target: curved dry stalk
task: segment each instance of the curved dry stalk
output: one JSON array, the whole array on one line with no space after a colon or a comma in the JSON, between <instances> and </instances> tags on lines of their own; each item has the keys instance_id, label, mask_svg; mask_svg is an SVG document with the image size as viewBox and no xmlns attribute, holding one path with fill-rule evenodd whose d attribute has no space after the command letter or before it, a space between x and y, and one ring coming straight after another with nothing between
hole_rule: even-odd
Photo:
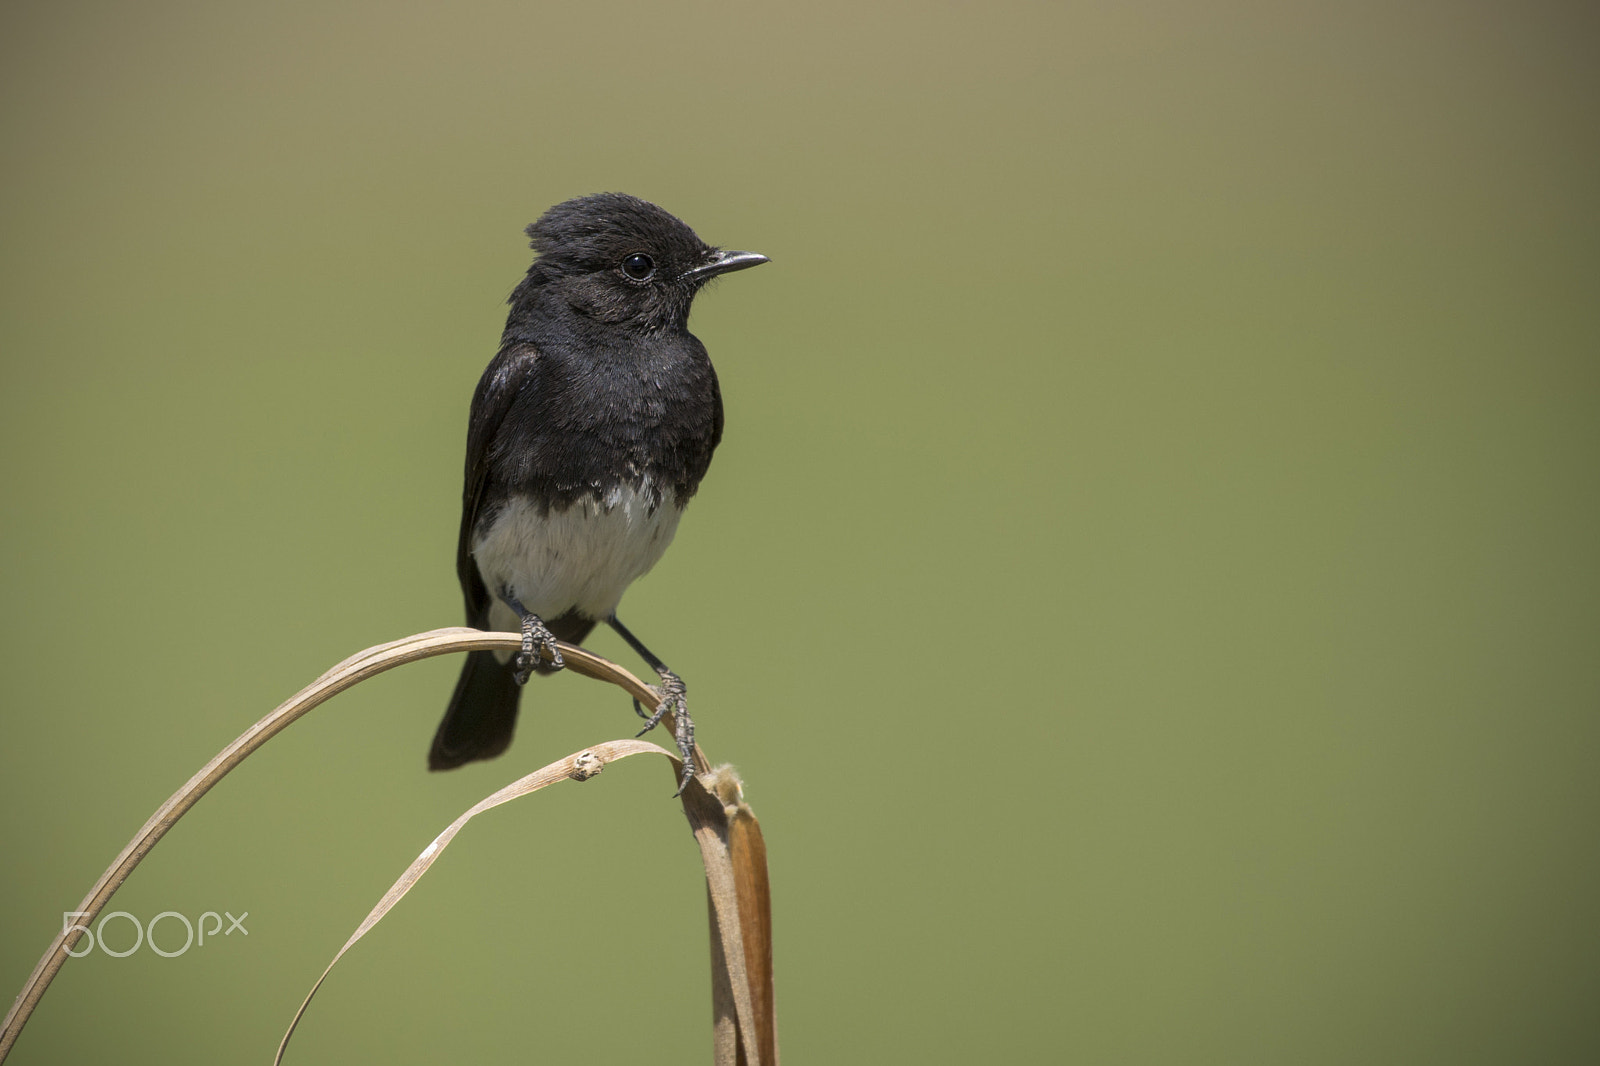
<instances>
[{"instance_id":1,"label":"curved dry stalk","mask_svg":"<svg viewBox=\"0 0 1600 1066\"><path fill-rule=\"evenodd\" d=\"M281 1063L289 1042L311 1001L334 967L355 944L383 919L429 869L467 822L481 813L564 780L585 780L598 774L608 764L636 754L652 752L665 756L678 767L680 760L656 744L636 739L613 741L591 747L550 764L509 784L480 801L457 818L428 845L384 895L333 958L303 1000L281 1041L274 1060L274 1066Z\"/></svg>"},{"instance_id":2,"label":"curved dry stalk","mask_svg":"<svg viewBox=\"0 0 1600 1066\"><path fill-rule=\"evenodd\" d=\"M460 626L430 631L366 649L342 661L249 728L172 795L139 830L78 906L84 926L91 925L106 903L158 841L200 798L242 761L294 721L338 693L370 677L406 663L448 653L494 649L517 650L521 645L520 634L485 632ZM27 980L0 1028L0 1062L4 1061L43 994L68 957L66 950L82 938L78 927L57 935ZM626 669L581 648L563 643L560 648L568 669L581 675L616 684L641 702L658 703L661 695ZM710 768L698 747L694 753L697 774Z\"/></svg>"},{"instance_id":3,"label":"curved dry stalk","mask_svg":"<svg viewBox=\"0 0 1600 1066\"><path fill-rule=\"evenodd\" d=\"M754 1000L738 890L739 879L730 845L729 833L731 809L696 776L682 795L683 807L700 848L706 876L712 938L714 1063L718 1066L776 1064L775 1057L762 1056L762 1031ZM731 775L731 768L722 767L719 772Z\"/></svg>"},{"instance_id":4,"label":"curved dry stalk","mask_svg":"<svg viewBox=\"0 0 1600 1066\"><path fill-rule=\"evenodd\" d=\"M712 940L714 1066L778 1066L771 977L770 912L764 844L760 843L760 826L742 796L742 783L731 767L725 765L693 778L679 795L701 851L706 876ZM406 896L470 819L488 810L567 779L588 780L610 763L637 754L652 752L667 757L678 781L679 757L649 742L628 738L597 745L548 765L509 784L475 804L440 833L406 869L337 952L302 1001L280 1043L273 1066L279 1066L294 1032L334 966Z\"/></svg>"},{"instance_id":5,"label":"curved dry stalk","mask_svg":"<svg viewBox=\"0 0 1600 1066\"><path fill-rule=\"evenodd\" d=\"M759 821L743 796L743 783L730 766L722 765L705 774L699 781L721 801L725 821L727 845L734 879L733 886L745 958L745 970L749 983L750 1015L754 1023L744 1028L758 1046L760 1062L775 1066L778 1061L775 1012L770 887L766 848Z\"/></svg>"}]
</instances>

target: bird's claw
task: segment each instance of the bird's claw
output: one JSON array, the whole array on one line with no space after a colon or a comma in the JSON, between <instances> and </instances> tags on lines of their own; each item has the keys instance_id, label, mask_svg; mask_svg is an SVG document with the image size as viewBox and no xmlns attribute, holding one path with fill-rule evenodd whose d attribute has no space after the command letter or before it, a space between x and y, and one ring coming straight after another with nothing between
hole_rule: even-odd
<instances>
[{"instance_id":1,"label":"bird's claw","mask_svg":"<svg viewBox=\"0 0 1600 1066\"><path fill-rule=\"evenodd\" d=\"M514 678L518 685L524 685L546 654L554 670L564 668L564 661L555 636L538 616L529 614L522 619L522 638L521 647L516 657Z\"/></svg>"},{"instance_id":2,"label":"bird's claw","mask_svg":"<svg viewBox=\"0 0 1600 1066\"><path fill-rule=\"evenodd\" d=\"M687 708L686 687L683 681L669 670L661 670L659 684L655 687L661 698L653 713L647 716L637 699L633 700L635 712L647 721L636 736L641 736L653 729L669 711L674 716L676 745L683 760L683 770L677 795L681 794L694 774L694 725Z\"/></svg>"},{"instance_id":3,"label":"bird's claw","mask_svg":"<svg viewBox=\"0 0 1600 1066\"><path fill-rule=\"evenodd\" d=\"M646 718L646 723L636 736L642 736L657 726L663 717L670 711L676 717L686 709L686 687L682 680L670 671L663 670L660 682L655 688L661 697L652 715L646 715L637 699L633 700L635 712L642 718Z\"/></svg>"}]
</instances>

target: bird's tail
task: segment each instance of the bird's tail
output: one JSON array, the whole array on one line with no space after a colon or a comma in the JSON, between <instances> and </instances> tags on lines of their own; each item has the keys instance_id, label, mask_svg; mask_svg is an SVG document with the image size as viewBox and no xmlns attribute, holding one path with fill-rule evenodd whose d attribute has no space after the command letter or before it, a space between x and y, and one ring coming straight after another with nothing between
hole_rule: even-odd
<instances>
[{"instance_id":1,"label":"bird's tail","mask_svg":"<svg viewBox=\"0 0 1600 1066\"><path fill-rule=\"evenodd\" d=\"M492 758L504 752L511 742L517 718L521 689L514 677L514 657L502 664L491 651L474 651L467 654L457 686L433 740L428 762L430 770L450 769L471 761Z\"/></svg>"}]
</instances>

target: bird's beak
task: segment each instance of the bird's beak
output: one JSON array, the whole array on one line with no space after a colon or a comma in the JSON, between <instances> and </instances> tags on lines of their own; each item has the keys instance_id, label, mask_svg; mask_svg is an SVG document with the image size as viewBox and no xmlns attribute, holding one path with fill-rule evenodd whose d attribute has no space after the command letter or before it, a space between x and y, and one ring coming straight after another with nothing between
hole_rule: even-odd
<instances>
[{"instance_id":1,"label":"bird's beak","mask_svg":"<svg viewBox=\"0 0 1600 1066\"><path fill-rule=\"evenodd\" d=\"M756 252L740 251L717 251L704 263L685 272L680 279L693 279L697 281L703 281L715 276L752 267L769 262L769 258Z\"/></svg>"}]
</instances>

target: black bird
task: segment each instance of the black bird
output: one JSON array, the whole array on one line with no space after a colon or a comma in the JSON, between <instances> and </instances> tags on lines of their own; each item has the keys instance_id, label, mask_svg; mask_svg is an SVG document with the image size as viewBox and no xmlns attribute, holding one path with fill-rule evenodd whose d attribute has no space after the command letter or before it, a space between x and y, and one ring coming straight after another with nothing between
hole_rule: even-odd
<instances>
[{"instance_id":1,"label":"black bird","mask_svg":"<svg viewBox=\"0 0 1600 1066\"><path fill-rule=\"evenodd\" d=\"M429 753L429 769L443 770L501 754L512 741L522 687L532 672L551 673L564 665L554 641L581 642L600 621L610 626L660 675L663 698L645 729L673 710L688 781L693 735L682 682L619 621L615 611L626 588L658 560L674 535L682 510L697 489L723 432L723 410L717 379L703 344L686 328L692 300L710 278L769 261L757 253L720 250L706 244L683 222L655 205L625 194L607 193L567 201L551 208L526 230L538 255L508 301L511 307L499 349L476 387L471 407L457 563L469 627L522 631L521 653L471 651Z\"/></svg>"}]
</instances>

